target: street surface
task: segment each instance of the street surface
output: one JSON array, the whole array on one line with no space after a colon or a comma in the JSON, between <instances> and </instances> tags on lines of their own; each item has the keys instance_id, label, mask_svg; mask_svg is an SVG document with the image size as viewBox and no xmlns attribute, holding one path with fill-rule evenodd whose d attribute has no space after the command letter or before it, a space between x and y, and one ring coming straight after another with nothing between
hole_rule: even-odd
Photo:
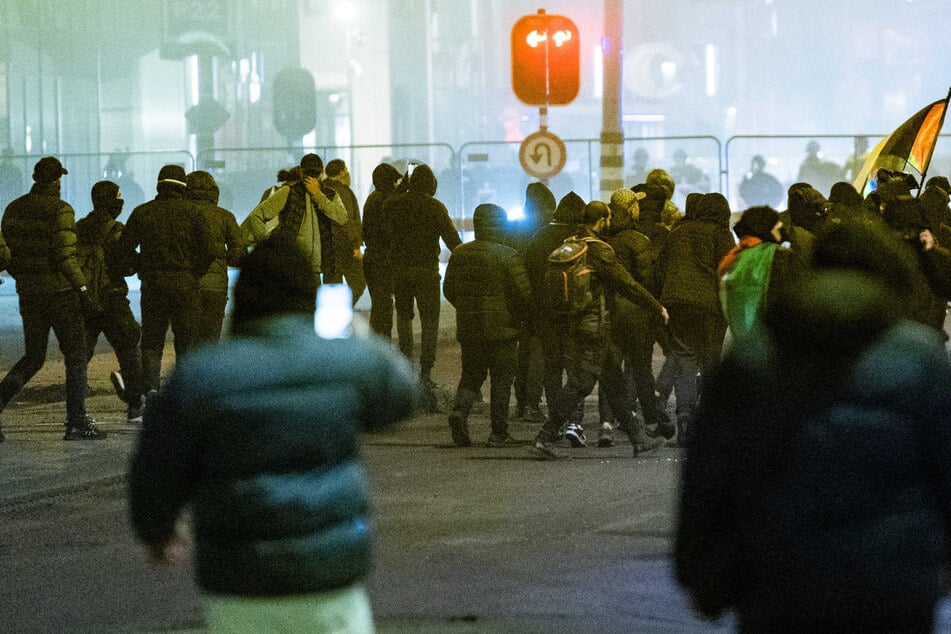
<instances>
[{"instance_id":1,"label":"street surface","mask_svg":"<svg viewBox=\"0 0 951 634\"><path fill-rule=\"evenodd\" d=\"M380 633L731 632L732 620L711 624L695 620L672 577L669 557L681 449L667 448L633 459L626 441L614 448L565 449L572 459L545 463L531 459L526 448L452 448L444 414L420 414L390 431L365 436L363 458L371 478L376 520L376 567L367 583ZM63 442L63 367L54 343L49 363L2 415L7 441L0 445L0 632L203 632L201 601L188 565L172 570L153 570L127 527L124 474L137 429L124 423L123 406L114 395L107 374L117 366L110 350L102 344L90 367L88 409L111 435L104 442ZM0 296L0 369L7 370L23 350L15 304L8 293ZM452 388L459 377L459 347L452 338L452 308L445 305L435 377L444 386ZM488 434L487 405L480 403L469 422L474 442L482 442ZM527 442L537 430L535 425L512 423L512 435ZM595 399L588 399L589 435L596 434Z\"/></svg>"}]
</instances>

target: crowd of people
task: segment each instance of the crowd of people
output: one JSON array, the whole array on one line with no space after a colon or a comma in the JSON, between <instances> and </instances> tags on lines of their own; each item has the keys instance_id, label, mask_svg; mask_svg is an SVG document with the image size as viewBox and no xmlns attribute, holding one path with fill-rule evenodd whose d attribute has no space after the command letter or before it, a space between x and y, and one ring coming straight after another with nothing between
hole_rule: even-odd
<instances>
[{"instance_id":1,"label":"crowd of people","mask_svg":"<svg viewBox=\"0 0 951 634\"><path fill-rule=\"evenodd\" d=\"M713 618L733 608L748 631L809 630L835 622L861 632L871 623L925 623L942 591L951 493L950 447L951 373L943 327L951 291L951 184L941 175L920 186L910 175L878 170L876 189L864 199L848 182L835 182L827 195L806 181L788 187L784 212L771 205L751 206L732 227L729 201L719 193L690 192L681 211L673 201L677 181L664 169L647 169L644 181L587 202L572 191L558 201L544 183L529 184L522 219L511 221L505 209L487 202L473 210L474 240L465 243L437 195L437 178L426 164L411 164L404 174L386 162L373 169L373 189L361 210L345 162L308 154L278 177L241 224L219 202L213 175L168 164L158 174L155 199L136 207L122 225L122 188L110 180L92 185L92 212L77 221L59 186L68 170L53 156L36 162L31 191L8 205L0 224L0 264L17 281L25 354L0 382L0 411L42 367L51 329L66 363L66 441L105 438L85 408L87 365L101 333L114 349L120 370L110 376L132 424L146 421L133 464L131 498L135 529L157 562L173 560L179 544L174 521L189 498L198 507L199 580L211 594L261 595L280 587L354 619L370 618L360 580L366 571L365 486L355 464L355 430L392 424L409 413L418 394L429 411L443 411L433 377L442 293L454 309L462 362L459 385L448 407L448 436L455 447L473 446L468 420L490 377L488 448L528 446L533 458L555 461L588 444L584 401L598 387L597 446L613 447L617 430L628 438L635 456L666 444L687 448L676 540L677 574L701 615ZM222 521L225 506L265 514L280 491L294 490L299 508L318 513L343 498L334 535L310 526L313 548L299 548L303 516L279 515L268 520L289 551L275 558L262 555ZM346 281L354 305L366 290L371 302L369 325L376 336L337 344L314 335L317 288ZM230 267L239 268L229 341L218 346L228 300ZM539 426L531 442L508 433L513 386L516 418ZM243 619L248 605L216 601L212 611L221 623ZM141 327L130 308L126 276L141 279ZM842 621L842 610L858 597L875 597L874 609ZM162 379L163 351L169 326L174 338L175 370ZM298 439L255 454L254 434ZM347 562L341 569L317 572L307 567L329 558ZM897 574L893 551L916 562L914 570ZM278 603L278 613L300 617L307 605ZM219 425L241 422L242 436L212 433ZM414 317L418 309L421 335L415 367ZM440 242L450 254L441 285ZM349 418L346 437L326 426ZM663 366L654 373L654 347L663 352ZM290 556L298 571L273 568ZM333 452L316 444L337 435ZM864 581L841 582L848 569ZM352 554L340 559L330 545Z\"/></svg>"}]
</instances>

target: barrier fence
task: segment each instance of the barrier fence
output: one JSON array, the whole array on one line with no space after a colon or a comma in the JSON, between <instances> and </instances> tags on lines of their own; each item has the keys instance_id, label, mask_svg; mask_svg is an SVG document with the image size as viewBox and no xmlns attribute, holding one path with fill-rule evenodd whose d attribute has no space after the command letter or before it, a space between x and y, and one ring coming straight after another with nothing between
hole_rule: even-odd
<instances>
[{"instance_id":1,"label":"barrier fence","mask_svg":"<svg viewBox=\"0 0 951 634\"><path fill-rule=\"evenodd\" d=\"M233 211L240 223L259 201L263 192L276 182L277 170L298 164L302 155L313 151L324 159L344 158L351 172L351 187L362 204L372 189L372 170L382 162L390 162L403 172L408 161L429 164L438 179L437 197L445 204L459 227L468 230L473 210L479 203L490 202L504 206L512 216L520 213L527 185L534 180L522 170L518 158L519 142L486 141L465 143L457 150L445 143L299 147L217 148L206 169L216 177L221 193L220 205ZM624 140L626 187L643 181L648 170L659 167L668 171L677 183L673 201L682 209L685 196L692 191L723 193L737 212L759 201L746 201L741 193L755 156L761 156L765 171L777 179L783 194L772 206L784 208L786 187L800 180L812 183L826 196L833 182L852 179L848 164L855 151L855 138L866 138L871 149L883 135L853 134L849 135L736 135L723 143L715 136L632 137ZM81 217L90 208L89 189L96 181L106 179L119 183L126 202L122 220L135 206L154 197L156 176L162 164L178 163L188 171L195 169L196 160L186 149L57 155L70 172L63 180L63 195ZM588 201L600 196L600 143L598 139L567 139L567 165L548 183L557 200L572 190ZM0 209L30 188L32 167L41 155L6 155L0 161ZM940 136L928 175L951 175L951 135Z\"/></svg>"}]
</instances>

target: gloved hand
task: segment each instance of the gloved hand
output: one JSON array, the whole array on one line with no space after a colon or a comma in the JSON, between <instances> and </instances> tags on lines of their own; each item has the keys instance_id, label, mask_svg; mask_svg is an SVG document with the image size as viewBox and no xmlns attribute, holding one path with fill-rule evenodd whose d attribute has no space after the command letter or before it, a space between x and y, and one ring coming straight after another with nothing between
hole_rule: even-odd
<instances>
[{"instance_id":1,"label":"gloved hand","mask_svg":"<svg viewBox=\"0 0 951 634\"><path fill-rule=\"evenodd\" d=\"M97 299L89 292L87 287L84 286L79 289L79 295L80 305L84 315L87 318L95 318L101 316L103 312L102 308Z\"/></svg>"}]
</instances>

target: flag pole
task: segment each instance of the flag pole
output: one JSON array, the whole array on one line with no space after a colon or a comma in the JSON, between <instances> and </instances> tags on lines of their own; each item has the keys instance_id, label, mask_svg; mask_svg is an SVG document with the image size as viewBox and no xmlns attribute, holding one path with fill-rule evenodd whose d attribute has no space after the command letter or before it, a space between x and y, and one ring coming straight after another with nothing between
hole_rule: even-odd
<instances>
[{"instance_id":1,"label":"flag pole","mask_svg":"<svg viewBox=\"0 0 951 634\"><path fill-rule=\"evenodd\" d=\"M938 125L938 130L935 141L936 143L940 137L940 132L943 126L949 105L951 102L951 86L945 100L945 106ZM922 168L920 186L916 198L919 198L924 189L925 185L927 172L930 166L930 163L933 156L933 148L932 151L929 155L927 163Z\"/></svg>"}]
</instances>

